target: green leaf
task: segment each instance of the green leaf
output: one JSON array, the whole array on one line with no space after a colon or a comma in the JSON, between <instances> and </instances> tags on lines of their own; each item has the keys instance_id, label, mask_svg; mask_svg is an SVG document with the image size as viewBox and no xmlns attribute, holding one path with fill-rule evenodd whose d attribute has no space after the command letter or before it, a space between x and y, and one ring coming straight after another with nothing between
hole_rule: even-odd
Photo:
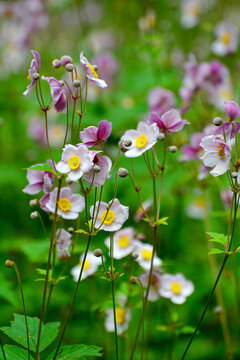
<instances>
[{"instance_id":1,"label":"green leaf","mask_svg":"<svg viewBox=\"0 0 240 360\"><path fill-rule=\"evenodd\" d=\"M34 262L43 262L44 259L47 260L47 256L50 243L50 242L46 240L42 240L37 242L35 241L31 243L32 242L23 242L20 246L21 249L24 254L28 257L29 261Z\"/></svg>"},{"instance_id":2,"label":"green leaf","mask_svg":"<svg viewBox=\"0 0 240 360\"><path fill-rule=\"evenodd\" d=\"M5 353L6 357L7 360L28 360L28 351L23 349L20 347L12 345L5 345L4 348ZM30 360L33 360L33 358L30 354ZM0 357L1 360L4 358L2 357Z\"/></svg>"},{"instance_id":3,"label":"green leaf","mask_svg":"<svg viewBox=\"0 0 240 360\"><path fill-rule=\"evenodd\" d=\"M53 174L55 174L55 173L51 165L47 163L43 163L45 164L39 164L33 165L27 168L29 170L45 171L50 172Z\"/></svg>"},{"instance_id":4,"label":"green leaf","mask_svg":"<svg viewBox=\"0 0 240 360\"><path fill-rule=\"evenodd\" d=\"M167 220L170 218L168 217L164 217L155 222L157 225L168 225Z\"/></svg>"},{"instance_id":5,"label":"green leaf","mask_svg":"<svg viewBox=\"0 0 240 360\"><path fill-rule=\"evenodd\" d=\"M59 352L56 358L56 360L67 360L80 359L85 360L89 358L90 357L100 357L103 355L99 352L103 349L102 348L94 345L86 346L88 345L84 345L80 344L82 345L77 345L65 346L61 347ZM48 360L52 360L53 357L55 353L55 351L53 351L51 355L46 359Z\"/></svg>"},{"instance_id":6,"label":"green leaf","mask_svg":"<svg viewBox=\"0 0 240 360\"><path fill-rule=\"evenodd\" d=\"M163 332L169 332L170 331L168 326L162 325L158 325L156 328L156 330Z\"/></svg>"},{"instance_id":7,"label":"green leaf","mask_svg":"<svg viewBox=\"0 0 240 360\"><path fill-rule=\"evenodd\" d=\"M11 283L5 279L2 275L1 273L0 275L0 297L3 298L9 302L16 306L17 305L17 301L15 293L12 291L10 285Z\"/></svg>"},{"instance_id":8,"label":"green leaf","mask_svg":"<svg viewBox=\"0 0 240 360\"><path fill-rule=\"evenodd\" d=\"M195 328L191 326L184 326L176 330L176 334L179 335L181 334L185 335L192 334L194 332Z\"/></svg>"},{"instance_id":9,"label":"green leaf","mask_svg":"<svg viewBox=\"0 0 240 360\"><path fill-rule=\"evenodd\" d=\"M79 229L75 231L75 233L79 233L87 235L90 234L88 232L82 229Z\"/></svg>"},{"instance_id":10,"label":"green leaf","mask_svg":"<svg viewBox=\"0 0 240 360\"><path fill-rule=\"evenodd\" d=\"M24 315L14 314L14 319L9 327L4 327L0 328L4 333L12 339L26 348L28 347L27 342L27 337L25 319ZM42 327L40 342L40 346L39 350L40 352L47 348L54 340L58 334L58 330L60 323L58 322L53 322L51 323L43 324ZM35 352L37 342L39 322L38 318L27 317L29 331L30 349Z\"/></svg>"},{"instance_id":11,"label":"green leaf","mask_svg":"<svg viewBox=\"0 0 240 360\"><path fill-rule=\"evenodd\" d=\"M222 234L210 232L207 232L207 233L210 237L209 241L219 243L223 245L225 246L223 247L226 247L228 243L228 237Z\"/></svg>"},{"instance_id":12,"label":"green leaf","mask_svg":"<svg viewBox=\"0 0 240 360\"><path fill-rule=\"evenodd\" d=\"M208 254L209 255L214 254L218 254L227 253L225 252L227 251L216 248L213 248Z\"/></svg>"},{"instance_id":13,"label":"green leaf","mask_svg":"<svg viewBox=\"0 0 240 360\"><path fill-rule=\"evenodd\" d=\"M44 276L43 278L39 278L34 281L45 281L46 271L47 273L46 269L42 269L38 268L36 270L39 274ZM49 272L48 281L50 281L50 282L54 280L52 277L52 269L50 269ZM60 276L62 277L58 278L58 282L67 278L67 276Z\"/></svg>"}]
</instances>

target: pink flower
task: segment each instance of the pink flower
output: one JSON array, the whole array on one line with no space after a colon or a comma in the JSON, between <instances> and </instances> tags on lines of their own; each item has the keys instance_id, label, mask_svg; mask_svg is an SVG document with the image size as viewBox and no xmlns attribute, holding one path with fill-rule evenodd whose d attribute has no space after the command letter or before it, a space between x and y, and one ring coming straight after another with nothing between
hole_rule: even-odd
<instances>
[{"instance_id":1,"label":"pink flower","mask_svg":"<svg viewBox=\"0 0 240 360\"><path fill-rule=\"evenodd\" d=\"M98 157L99 152L101 151L90 151L91 155L94 156L93 163L99 167L100 169L99 171L95 171L93 167L90 171L83 175L83 178L87 183L90 186L98 187L103 185L105 182L105 180L111 177L110 172L112 166L112 162L110 158L108 156L104 156Z\"/></svg>"},{"instance_id":2,"label":"pink flower","mask_svg":"<svg viewBox=\"0 0 240 360\"><path fill-rule=\"evenodd\" d=\"M240 114L240 108L238 104L236 102L232 101L226 101L225 100L224 105L225 112L229 119L231 121L235 120Z\"/></svg>"},{"instance_id":3,"label":"pink flower","mask_svg":"<svg viewBox=\"0 0 240 360\"><path fill-rule=\"evenodd\" d=\"M50 86L51 94L53 101L55 102L54 107L56 111L57 112L61 112L65 110L66 106L66 96L63 90L62 86L58 80L57 80L53 77L46 77L42 76L42 79L47 81L48 82Z\"/></svg>"},{"instance_id":4,"label":"pink flower","mask_svg":"<svg viewBox=\"0 0 240 360\"><path fill-rule=\"evenodd\" d=\"M56 247L58 252L57 256L61 259L65 259L70 257L69 248L69 247L71 244L71 234L64 229L62 228L57 230L56 235L57 242Z\"/></svg>"},{"instance_id":5,"label":"pink flower","mask_svg":"<svg viewBox=\"0 0 240 360\"><path fill-rule=\"evenodd\" d=\"M72 188L68 187L64 187L60 190L60 194L58 202L58 207L57 214L63 218L64 219L72 220L77 219L78 216L80 212L84 210L85 206L85 201L83 197L79 194L73 194ZM55 209L56 205L58 189L56 187L50 194L49 202L46 205L46 206L50 212L55 213Z\"/></svg>"},{"instance_id":6,"label":"pink flower","mask_svg":"<svg viewBox=\"0 0 240 360\"><path fill-rule=\"evenodd\" d=\"M94 57L93 61L97 66L98 67L100 76L104 78L109 86L113 81L118 71L119 67L119 65L115 57L109 52L104 52Z\"/></svg>"},{"instance_id":7,"label":"pink flower","mask_svg":"<svg viewBox=\"0 0 240 360\"><path fill-rule=\"evenodd\" d=\"M31 170L27 170L27 179L29 183L23 190L23 192L28 194L30 195L34 195L42 191L46 194L47 193L49 193L51 187L54 185L54 181L53 174L49 172L45 171Z\"/></svg>"},{"instance_id":8,"label":"pink flower","mask_svg":"<svg viewBox=\"0 0 240 360\"><path fill-rule=\"evenodd\" d=\"M101 79L99 79L99 77L94 68L93 65L92 66L84 55L83 54L83 50L80 54L80 62L82 66L83 69L86 73L87 78L92 81L97 85L102 88L108 87L105 81Z\"/></svg>"},{"instance_id":9,"label":"pink flower","mask_svg":"<svg viewBox=\"0 0 240 360\"><path fill-rule=\"evenodd\" d=\"M203 148L204 154L201 158L205 166L210 167L214 167L214 169L210 171L210 175L217 176L224 174L228 170L230 166L231 154L231 147L219 136L210 135L203 138L200 144Z\"/></svg>"},{"instance_id":10,"label":"pink flower","mask_svg":"<svg viewBox=\"0 0 240 360\"><path fill-rule=\"evenodd\" d=\"M80 131L80 137L83 143L89 147L95 146L105 142L110 135L112 130L112 124L106 120L103 120L99 122L98 128L95 126L90 126L82 131L81 133Z\"/></svg>"},{"instance_id":11,"label":"pink flower","mask_svg":"<svg viewBox=\"0 0 240 360\"><path fill-rule=\"evenodd\" d=\"M182 120L181 117L180 113L176 110L172 109L163 114L161 117L155 112L150 113L150 117L149 120L150 124L155 123L156 123L159 129L163 132L167 134L170 134L182 130L186 123L187 124L191 124L186 120Z\"/></svg>"},{"instance_id":12,"label":"pink flower","mask_svg":"<svg viewBox=\"0 0 240 360\"><path fill-rule=\"evenodd\" d=\"M160 116L167 111L171 109L175 106L175 97L173 93L169 90L165 89L161 87L156 87L149 92L148 97L148 104L151 112L153 111L157 112L159 116Z\"/></svg>"},{"instance_id":13,"label":"pink flower","mask_svg":"<svg viewBox=\"0 0 240 360\"><path fill-rule=\"evenodd\" d=\"M22 94L24 95L28 95L32 90L36 82L37 81L33 79L33 74L38 72L40 67L41 61L41 59L39 53L36 51L33 50L31 51L34 57L34 58L31 63L29 71L28 79L31 81L30 85L28 85L27 90Z\"/></svg>"},{"instance_id":14,"label":"pink flower","mask_svg":"<svg viewBox=\"0 0 240 360\"><path fill-rule=\"evenodd\" d=\"M219 56L224 56L236 52L238 44L238 29L230 23L221 22L216 26L215 31L215 33L217 37L217 39L212 45L212 52Z\"/></svg>"},{"instance_id":15,"label":"pink flower","mask_svg":"<svg viewBox=\"0 0 240 360\"><path fill-rule=\"evenodd\" d=\"M181 156L181 161L187 161L195 159L199 159L203 150L201 146L200 145L203 135L202 133L195 133L191 135L190 145L184 145L182 148L183 156Z\"/></svg>"}]
</instances>

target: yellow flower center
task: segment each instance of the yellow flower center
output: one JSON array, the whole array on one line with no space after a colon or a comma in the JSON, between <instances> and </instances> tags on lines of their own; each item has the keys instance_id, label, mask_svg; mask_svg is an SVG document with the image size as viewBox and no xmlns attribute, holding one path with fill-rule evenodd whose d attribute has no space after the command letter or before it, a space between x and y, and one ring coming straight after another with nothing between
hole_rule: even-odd
<instances>
[{"instance_id":1,"label":"yellow flower center","mask_svg":"<svg viewBox=\"0 0 240 360\"><path fill-rule=\"evenodd\" d=\"M79 167L80 163L80 159L79 156L76 155L72 155L68 160L68 164L70 168L70 169L75 170Z\"/></svg>"},{"instance_id":2,"label":"yellow flower center","mask_svg":"<svg viewBox=\"0 0 240 360\"><path fill-rule=\"evenodd\" d=\"M123 324L125 320L125 310L119 307L118 307L115 309L116 313L116 322L119 324Z\"/></svg>"},{"instance_id":3,"label":"yellow flower center","mask_svg":"<svg viewBox=\"0 0 240 360\"><path fill-rule=\"evenodd\" d=\"M229 45L230 40L231 38L231 34L227 31L225 32L224 32L221 38L221 42L222 41L224 45Z\"/></svg>"},{"instance_id":4,"label":"yellow flower center","mask_svg":"<svg viewBox=\"0 0 240 360\"><path fill-rule=\"evenodd\" d=\"M86 259L84 265L83 270L88 270L91 264L89 260ZM80 267L82 267L82 260L79 264Z\"/></svg>"},{"instance_id":5,"label":"yellow flower center","mask_svg":"<svg viewBox=\"0 0 240 360\"><path fill-rule=\"evenodd\" d=\"M58 201L58 205L61 210L65 212L69 210L71 208L71 204L69 200L66 198L62 198Z\"/></svg>"},{"instance_id":6,"label":"yellow flower center","mask_svg":"<svg viewBox=\"0 0 240 360\"><path fill-rule=\"evenodd\" d=\"M105 210L102 214L100 218L100 219L104 224L109 225L114 221L115 217L115 212L114 212L110 210Z\"/></svg>"},{"instance_id":7,"label":"yellow flower center","mask_svg":"<svg viewBox=\"0 0 240 360\"><path fill-rule=\"evenodd\" d=\"M145 134L140 134L142 135L138 136L135 143L138 148L140 148L144 147L147 143L147 138Z\"/></svg>"},{"instance_id":8,"label":"yellow flower center","mask_svg":"<svg viewBox=\"0 0 240 360\"><path fill-rule=\"evenodd\" d=\"M200 6L196 5L193 5L192 9L192 13L194 16L198 16L200 14L201 10Z\"/></svg>"},{"instance_id":9,"label":"yellow flower center","mask_svg":"<svg viewBox=\"0 0 240 360\"><path fill-rule=\"evenodd\" d=\"M151 251L147 249L143 249L142 252L142 256L144 260L150 260L152 256L152 251Z\"/></svg>"},{"instance_id":10,"label":"yellow flower center","mask_svg":"<svg viewBox=\"0 0 240 360\"><path fill-rule=\"evenodd\" d=\"M182 287L178 282L174 282L170 285L172 286L170 287L172 292L176 295L179 295L182 289Z\"/></svg>"},{"instance_id":11,"label":"yellow flower center","mask_svg":"<svg viewBox=\"0 0 240 360\"><path fill-rule=\"evenodd\" d=\"M217 147L218 152L218 156L224 158L225 158L224 144L223 146L223 144L219 144Z\"/></svg>"},{"instance_id":12,"label":"yellow flower center","mask_svg":"<svg viewBox=\"0 0 240 360\"><path fill-rule=\"evenodd\" d=\"M130 242L130 238L127 236L122 236L118 238L118 246L122 248L124 248L128 246Z\"/></svg>"},{"instance_id":13,"label":"yellow flower center","mask_svg":"<svg viewBox=\"0 0 240 360\"><path fill-rule=\"evenodd\" d=\"M151 285L152 287L155 291L158 290L158 286L159 288L158 283L158 279L156 275L152 275L151 281Z\"/></svg>"},{"instance_id":14,"label":"yellow flower center","mask_svg":"<svg viewBox=\"0 0 240 360\"><path fill-rule=\"evenodd\" d=\"M27 79L30 80L31 80L31 78L30 71L28 69L28 74Z\"/></svg>"},{"instance_id":15,"label":"yellow flower center","mask_svg":"<svg viewBox=\"0 0 240 360\"><path fill-rule=\"evenodd\" d=\"M231 89L226 89L221 92L221 96L223 100L231 100L233 96L233 93Z\"/></svg>"},{"instance_id":16,"label":"yellow flower center","mask_svg":"<svg viewBox=\"0 0 240 360\"><path fill-rule=\"evenodd\" d=\"M94 78L98 78L98 75L91 64L89 62L87 65L90 69L94 77Z\"/></svg>"}]
</instances>

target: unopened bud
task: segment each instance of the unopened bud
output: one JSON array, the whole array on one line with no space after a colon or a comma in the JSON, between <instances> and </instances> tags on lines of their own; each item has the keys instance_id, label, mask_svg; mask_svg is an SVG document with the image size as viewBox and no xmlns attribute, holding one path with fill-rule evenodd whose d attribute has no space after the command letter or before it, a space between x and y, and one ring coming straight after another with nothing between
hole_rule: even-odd
<instances>
[{"instance_id":1,"label":"unopened bud","mask_svg":"<svg viewBox=\"0 0 240 360\"><path fill-rule=\"evenodd\" d=\"M32 76L33 80L38 80L40 77L39 73L35 72L35 74L34 72Z\"/></svg>"},{"instance_id":2,"label":"unopened bud","mask_svg":"<svg viewBox=\"0 0 240 360\"><path fill-rule=\"evenodd\" d=\"M30 199L29 205L32 207L36 207L38 204L38 200L36 199L32 199L31 201Z\"/></svg>"},{"instance_id":3,"label":"unopened bud","mask_svg":"<svg viewBox=\"0 0 240 360\"><path fill-rule=\"evenodd\" d=\"M59 80L60 85L63 86L65 85L63 84L65 84L63 80Z\"/></svg>"},{"instance_id":4,"label":"unopened bud","mask_svg":"<svg viewBox=\"0 0 240 360\"><path fill-rule=\"evenodd\" d=\"M5 263L6 267L10 267L8 268L12 267L12 261L8 260L6 260Z\"/></svg>"},{"instance_id":5,"label":"unopened bud","mask_svg":"<svg viewBox=\"0 0 240 360\"><path fill-rule=\"evenodd\" d=\"M222 306L218 306L214 308L214 312L217 313L222 313L224 310Z\"/></svg>"},{"instance_id":6,"label":"unopened bud","mask_svg":"<svg viewBox=\"0 0 240 360\"><path fill-rule=\"evenodd\" d=\"M92 64L93 69L96 71L98 71L98 66L96 64Z\"/></svg>"},{"instance_id":7,"label":"unopened bud","mask_svg":"<svg viewBox=\"0 0 240 360\"><path fill-rule=\"evenodd\" d=\"M169 151L172 153L176 153L177 151L177 147L175 146L169 146Z\"/></svg>"},{"instance_id":8,"label":"unopened bud","mask_svg":"<svg viewBox=\"0 0 240 360\"><path fill-rule=\"evenodd\" d=\"M73 64L70 63L66 65L65 68L68 72L72 72L74 68Z\"/></svg>"},{"instance_id":9,"label":"unopened bud","mask_svg":"<svg viewBox=\"0 0 240 360\"><path fill-rule=\"evenodd\" d=\"M35 219L39 217L37 216L39 216L37 211L35 211L30 214L31 219Z\"/></svg>"},{"instance_id":10,"label":"unopened bud","mask_svg":"<svg viewBox=\"0 0 240 360\"><path fill-rule=\"evenodd\" d=\"M100 166L99 166L95 164L93 167L93 171L98 173L98 172L102 171L101 170Z\"/></svg>"},{"instance_id":11,"label":"unopened bud","mask_svg":"<svg viewBox=\"0 0 240 360\"><path fill-rule=\"evenodd\" d=\"M232 172L231 175L233 179L234 177L234 179L238 177L238 173L236 172Z\"/></svg>"},{"instance_id":12,"label":"unopened bud","mask_svg":"<svg viewBox=\"0 0 240 360\"><path fill-rule=\"evenodd\" d=\"M131 255L134 260L135 260L140 256L136 253L132 253L132 255Z\"/></svg>"},{"instance_id":13,"label":"unopened bud","mask_svg":"<svg viewBox=\"0 0 240 360\"><path fill-rule=\"evenodd\" d=\"M72 227L70 227L66 230L69 232L73 232L74 230L74 228Z\"/></svg>"},{"instance_id":14,"label":"unopened bud","mask_svg":"<svg viewBox=\"0 0 240 360\"><path fill-rule=\"evenodd\" d=\"M213 120L213 123L215 126L219 126L223 124L223 120L219 117L215 117Z\"/></svg>"},{"instance_id":15,"label":"unopened bud","mask_svg":"<svg viewBox=\"0 0 240 360\"><path fill-rule=\"evenodd\" d=\"M132 145L132 141L131 140L127 140L123 142L123 145L126 147L130 147Z\"/></svg>"},{"instance_id":16,"label":"unopened bud","mask_svg":"<svg viewBox=\"0 0 240 360\"><path fill-rule=\"evenodd\" d=\"M52 62L52 66L55 68L59 68L61 65L61 61L58 59L54 59Z\"/></svg>"},{"instance_id":17,"label":"unopened bud","mask_svg":"<svg viewBox=\"0 0 240 360\"><path fill-rule=\"evenodd\" d=\"M68 177L66 180L67 185L71 185L72 183L72 182Z\"/></svg>"},{"instance_id":18,"label":"unopened bud","mask_svg":"<svg viewBox=\"0 0 240 360\"><path fill-rule=\"evenodd\" d=\"M137 239L142 242L143 241L145 240L145 235L141 233L140 232L137 236Z\"/></svg>"},{"instance_id":19,"label":"unopened bud","mask_svg":"<svg viewBox=\"0 0 240 360\"><path fill-rule=\"evenodd\" d=\"M73 61L71 57L67 55L65 55L61 57L61 61L60 61L62 66L65 67L66 67L66 65L74 63L73 62Z\"/></svg>"},{"instance_id":20,"label":"unopened bud","mask_svg":"<svg viewBox=\"0 0 240 360\"><path fill-rule=\"evenodd\" d=\"M130 281L132 284L136 284L137 282L137 278L133 276L130 277Z\"/></svg>"},{"instance_id":21,"label":"unopened bud","mask_svg":"<svg viewBox=\"0 0 240 360\"><path fill-rule=\"evenodd\" d=\"M95 249L94 252L94 256L97 257L101 257L102 255L102 250L100 249Z\"/></svg>"},{"instance_id":22,"label":"unopened bud","mask_svg":"<svg viewBox=\"0 0 240 360\"><path fill-rule=\"evenodd\" d=\"M119 177L124 178L127 176L128 176L129 173L127 169L123 168L119 168L118 173Z\"/></svg>"},{"instance_id":23,"label":"unopened bud","mask_svg":"<svg viewBox=\"0 0 240 360\"><path fill-rule=\"evenodd\" d=\"M75 88L79 88L81 84L80 80L76 79L75 79L73 83L73 85Z\"/></svg>"},{"instance_id":24,"label":"unopened bud","mask_svg":"<svg viewBox=\"0 0 240 360\"><path fill-rule=\"evenodd\" d=\"M159 140L164 140L165 138L165 134L164 133L160 133L158 136Z\"/></svg>"}]
</instances>

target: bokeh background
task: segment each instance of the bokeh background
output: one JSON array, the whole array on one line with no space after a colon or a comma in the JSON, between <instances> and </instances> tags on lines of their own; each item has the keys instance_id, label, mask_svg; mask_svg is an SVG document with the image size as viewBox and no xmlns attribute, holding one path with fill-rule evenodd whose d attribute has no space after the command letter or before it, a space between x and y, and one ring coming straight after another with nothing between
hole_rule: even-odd
<instances>
[{"instance_id":1,"label":"bokeh background","mask_svg":"<svg viewBox=\"0 0 240 360\"><path fill-rule=\"evenodd\" d=\"M146 118L149 110L148 92L158 86L171 90L176 98L176 109L184 105L179 92L186 74L185 65L190 56L200 63L218 59L229 71L230 87L225 99L239 101L239 49L229 56L219 57L212 52L211 45L215 39L214 28L221 20L239 26L240 10L239 1L209 0L198 1L200 8L196 13L195 23L188 25L183 0L104 0L100 1L60 0L21 0L0 2L0 155L0 326L8 325L14 313L22 313L19 289L13 269L5 268L5 259L15 260L21 273L27 309L29 316L39 316L43 282L35 280L40 278L36 270L46 266L48 244L39 221L30 219L29 196L21 192L27 183L25 169L33 164L45 162L48 156L44 132L44 119L33 93L26 98L22 94L28 84L27 71L32 58L30 50L36 50L42 55L41 74L51 77L51 61L65 54L70 55L78 66L81 49L86 56L99 66L99 72L109 85L108 89L100 91L98 87L90 86L83 127L96 124L104 119L112 122L113 131L105 149L112 158L116 157L118 143L125 130L136 127L139 121ZM206 230L226 234L229 212L221 199L220 192L228 187L224 177L198 180L200 161L180 162L182 145L189 143L191 133L199 132L217 116L224 116L223 99L218 93L215 103L210 101L207 92L199 91L183 116L192 124L170 138L171 144L178 146L178 153L168 155L163 191L162 216L169 216L169 225L161 228L157 252L163 263L163 268L170 273L181 272L195 284L195 291L183 305L175 305L165 298L149 304L146 315L147 359L179 359L209 294L213 281ZM95 276L82 281L69 326L64 340L66 344L82 343L104 346L104 359L112 359L114 355L113 334L106 332L104 325L105 310L111 303L111 292L109 283L102 279L100 269ZM214 298L191 349L188 359L227 359L225 342L220 322L221 312L225 310L219 307ZM234 359L240 359L239 338L239 268L238 255L230 260L223 274L220 285L231 337L231 346L234 351ZM140 314L141 304L140 290L128 282L131 275L139 275L141 271L137 264L132 264L117 284L118 291L127 295L132 312L132 320L126 333L120 337L120 359L128 359L130 347L136 330L135 325ZM47 318L52 321L63 319L75 285L69 270L78 263L79 256L86 245L86 239L81 237L67 272L67 278L55 288ZM130 181L127 177L119 182L118 197L123 205L130 205L130 217L126 225L133 226L148 237L148 225L143 222L136 224L132 218L137 209L137 200ZM50 140L55 160L60 159L65 126L65 115L50 112ZM137 183L142 186L141 194L144 201L150 198L150 182L142 159L136 159L135 164ZM104 245L105 236L101 231L91 248L101 247L107 258L107 249ZM104 200L110 200L114 190L114 179L110 179L104 191ZM118 165L130 168L130 164L122 154ZM48 231L51 225L47 215L42 213ZM116 262L117 270L123 269L124 259ZM221 259L220 255L214 259L218 269ZM65 76L64 70L58 70L58 78ZM58 272L62 267L60 260L57 265ZM140 359L139 348L135 359ZM47 97L48 86L43 90ZM3 336L4 343L10 341Z\"/></svg>"}]
</instances>

